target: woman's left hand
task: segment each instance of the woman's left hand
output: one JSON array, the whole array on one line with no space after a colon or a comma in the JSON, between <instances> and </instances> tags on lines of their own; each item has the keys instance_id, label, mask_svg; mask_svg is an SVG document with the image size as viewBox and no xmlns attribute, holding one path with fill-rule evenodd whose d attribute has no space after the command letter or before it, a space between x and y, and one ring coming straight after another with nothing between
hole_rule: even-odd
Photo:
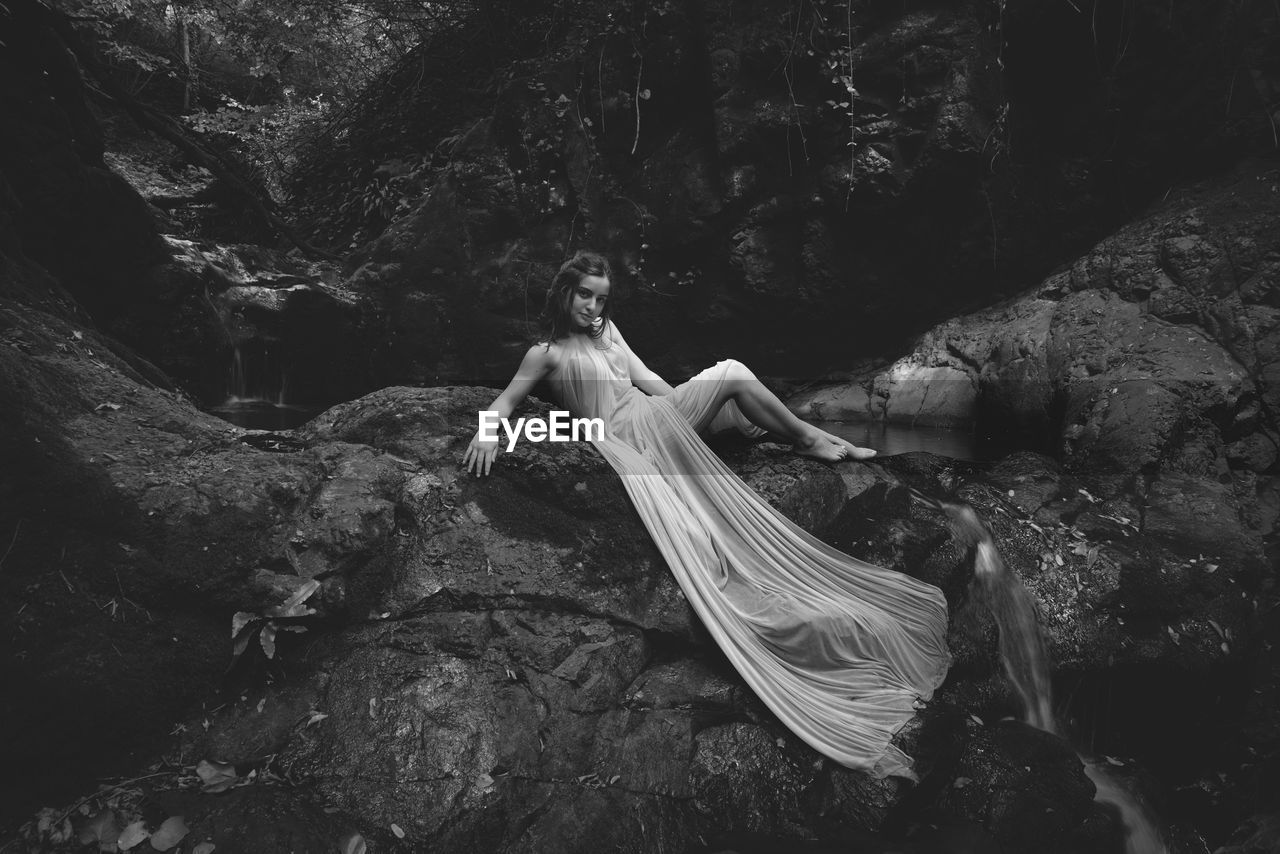
<instances>
[{"instance_id":1,"label":"woman's left hand","mask_svg":"<svg viewBox=\"0 0 1280 854\"><path fill-rule=\"evenodd\" d=\"M464 467L468 472L473 470L476 476L488 476L494 460L501 450L499 438L488 441L482 440L478 432L466 449L462 462Z\"/></svg>"}]
</instances>

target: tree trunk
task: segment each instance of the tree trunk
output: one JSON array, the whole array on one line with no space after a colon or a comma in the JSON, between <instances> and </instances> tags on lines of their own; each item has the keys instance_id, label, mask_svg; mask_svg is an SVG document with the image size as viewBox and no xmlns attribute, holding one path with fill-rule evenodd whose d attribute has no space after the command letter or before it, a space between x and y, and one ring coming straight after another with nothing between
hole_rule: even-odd
<instances>
[{"instance_id":1,"label":"tree trunk","mask_svg":"<svg viewBox=\"0 0 1280 854\"><path fill-rule=\"evenodd\" d=\"M182 9L175 5L174 10L175 14L179 47L184 77L181 111L184 115L190 112L193 76L190 58L190 37L189 28Z\"/></svg>"}]
</instances>

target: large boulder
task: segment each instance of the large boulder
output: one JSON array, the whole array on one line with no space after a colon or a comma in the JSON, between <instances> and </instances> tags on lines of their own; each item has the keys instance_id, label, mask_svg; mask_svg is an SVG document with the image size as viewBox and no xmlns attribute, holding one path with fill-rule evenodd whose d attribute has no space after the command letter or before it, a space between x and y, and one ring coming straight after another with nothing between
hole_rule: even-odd
<instances>
[{"instance_id":1,"label":"large boulder","mask_svg":"<svg viewBox=\"0 0 1280 854\"><path fill-rule=\"evenodd\" d=\"M1264 571L1264 538L1273 537L1276 524L1276 467L1280 437L1276 339L1280 331L1274 315L1276 232L1272 226L1280 211L1275 188L1280 175L1265 162L1251 162L1229 175L1176 192L1146 216L1121 230L1023 296L937 326L922 337L914 351L880 373L845 386L811 390L792 402L798 410L820 415L832 402L867 395L869 413L891 421L960 423L1002 444L1038 448L1060 455L1065 470L1101 500L1121 502L1120 515L1185 558L1229 561L1241 569L1241 580L1256 588Z\"/></svg>"},{"instance_id":2,"label":"large boulder","mask_svg":"<svg viewBox=\"0 0 1280 854\"><path fill-rule=\"evenodd\" d=\"M459 457L491 392L472 388L388 388L335 408L292 435L239 430L200 413L178 395L155 386L90 333L10 301L24 339L0 349L0 401L6 414L4 530L14 532L1 581L6 620L20 643L3 676L28 689L5 695L5 732L23 734L4 746L17 769L46 769L5 801L13 819L39 802L69 800L82 777L160 754L178 766L147 785L150 799L217 844L266 851L285 838L337 837L354 829L388 845L391 825L413 842L448 850L596 850L603 838L629 850L683 849L736 834L788 839L851 839L884 832L912 810L912 785L847 771L823 759L782 727L742 683L696 621L610 469L589 445L525 445L502 457L487 480L462 474ZM828 532L838 524L851 479L775 446L726 448L731 464L768 498L806 524ZM959 710L944 705L900 736L935 793L949 786L967 739ZM896 565L959 589L968 569L940 522L916 519L925 541ZM274 778L311 781L306 797L237 789L236 801L193 799L176 783L201 759L231 784ZM901 476L880 467L866 474L901 498ZM243 829L261 823L264 809L283 822L249 842ZM1082 769L1066 764L1060 792L1083 790ZM125 818L132 807L106 798L94 807ZM1063 815L1093 814L1089 806L1062 802ZM53 824L29 831L51 846ZM227 630L235 614L240 643L234 650ZM967 807L958 818L986 822Z\"/></svg>"}]
</instances>

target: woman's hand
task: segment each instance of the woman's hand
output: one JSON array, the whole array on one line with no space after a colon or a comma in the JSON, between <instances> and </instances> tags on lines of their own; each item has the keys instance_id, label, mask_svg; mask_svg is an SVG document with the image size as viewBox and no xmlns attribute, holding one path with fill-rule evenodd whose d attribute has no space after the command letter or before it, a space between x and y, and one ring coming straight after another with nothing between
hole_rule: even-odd
<instances>
[{"instance_id":1,"label":"woman's hand","mask_svg":"<svg viewBox=\"0 0 1280 854\"><path fill-rule=\"evenodd\" d=\"M497 437L490 441L482 440L478 431L466 449L462 462L464 467L468 472L473 470L476 476L488 475L490 471L494 460L501 450L500 441Z\"/></svg>"}]
</instances>

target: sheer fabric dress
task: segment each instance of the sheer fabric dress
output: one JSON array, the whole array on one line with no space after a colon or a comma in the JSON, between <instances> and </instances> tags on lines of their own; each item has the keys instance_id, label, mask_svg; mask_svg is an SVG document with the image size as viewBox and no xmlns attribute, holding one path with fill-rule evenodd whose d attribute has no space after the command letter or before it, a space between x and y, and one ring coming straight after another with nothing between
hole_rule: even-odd
<instances>
[{"instance_id":1,"label":"sheer fabric dress","mask_svg":"<svg viewBox=\"0 0 1280 854\"><path fill-rule=\"evenodd\" d=\"M734 363L721 361L663 397L647 395L631 384L626 346L610 325L598 340L582 334L568 335L560 362L549 378L553 389L575 417L600 417L606 425L605 438L594 443L619 475L637 511L696 613L747 683L784 724L815 749L843 765L878 775L914 776L910 759L889 740L912 715L916 698L929 699L951 663L945 642L948 609L940 589L908 576L852 558L817 539L777 512L721 462L698 435L700 429L750 425L732 401L713 412L718 389Z\"/></svg>"}]
</instances>

